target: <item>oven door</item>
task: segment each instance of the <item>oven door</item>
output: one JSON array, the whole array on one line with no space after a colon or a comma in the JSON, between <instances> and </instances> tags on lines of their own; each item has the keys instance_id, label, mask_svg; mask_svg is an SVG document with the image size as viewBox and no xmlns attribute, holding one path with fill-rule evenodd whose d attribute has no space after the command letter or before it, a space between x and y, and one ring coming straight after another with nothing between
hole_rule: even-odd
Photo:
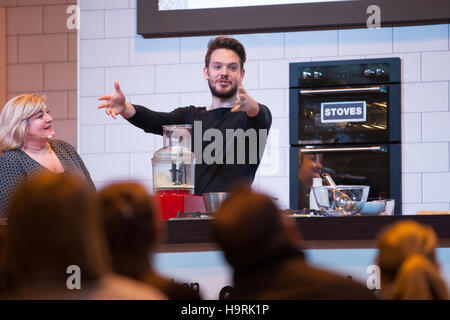
<instances>
[{"instance_id":1,"label":"oven door","mask_svg":"<svg viewBox=\"0 0 450 320\"><path fill-rule=\"evenodd\" d=\"M401 161L400 144L382 144L378 145L367 145L332 147L322 146L290 147L290 208L295 209L309 208L309 196L313 177L318 177L320 172L325 172L331 175L337 185L365 185L370 186L368 201L379 199L395 199L395 214L401 214Z\"/></svg>"},{"instance_id":2,"label":"oven door","mask_svg":"<svg viewBox=\"0 0 450 320\"><path fill-rule=\"evenodd\" d=\"M290 88L290 145L315 144L369 143L400 142L400 85L396 84L388 85L368 85L328 88L312 88L308 89Z\"/></svg>"}]
</instances>

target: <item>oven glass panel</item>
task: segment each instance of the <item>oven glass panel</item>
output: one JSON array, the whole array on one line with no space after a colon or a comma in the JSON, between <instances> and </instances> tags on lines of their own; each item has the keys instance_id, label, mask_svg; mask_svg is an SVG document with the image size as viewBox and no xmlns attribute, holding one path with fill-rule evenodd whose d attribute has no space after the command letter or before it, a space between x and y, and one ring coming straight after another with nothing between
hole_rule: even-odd
<instances>
[{"instance_id":1,"label":"oven glass panel","mask_svg":"<svg viewBox=\"0 0 450 320\"><path fill-rule=\"evenodd\" d=\"M337 185L365 185L370 186L368 201L379 199L390 199L390 153L382 151L375 152L371 151L358 151L307 153L301 153L300 148L292 150L298 153L298 174L299 208L309 208L309 195L311 190L312 178L319 177L321 172L326 172L331 176Z\"/></svg>"},{"instance_id":2,"label":"oven glass panel","mask_svg":"<svg viewBox=\"0 0 450 320\"><path fill-rule=\"evenodd\" d=\"M299 144L336 143L357 143L389 141L389 132L388 125L389 121L390 95L390 86L386 85L380 85L378 86L358 86L357 89L348 87L313 89L309 90L305 89L290 89L299 91L298 100L299 98ZM354 118L355 115L361 114L366 119ZM331 123L328 117L327 119L326 115L331 115ZM364 114L360 113L362 109Z\"/></svg>"}]
</instances>

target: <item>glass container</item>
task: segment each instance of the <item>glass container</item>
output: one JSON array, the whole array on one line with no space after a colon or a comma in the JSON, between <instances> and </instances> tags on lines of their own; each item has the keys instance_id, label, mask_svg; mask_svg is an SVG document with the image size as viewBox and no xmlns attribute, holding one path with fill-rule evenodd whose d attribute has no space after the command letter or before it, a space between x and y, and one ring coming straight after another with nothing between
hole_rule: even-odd
<instances>
[{"instance_id":1,"label":"glass container","mask_svg":"<svg viewBox=\"0 0 450 320\"><path fill-rule=\"evenodd\" d=\"M169 125L163 127L163 139L164 147L155 152L152 159L153 181L153 189L155 194L173 193L186 194L194 194L195 155L191 150L191 135L192 125Z\"/></svg>"}]
</instances>

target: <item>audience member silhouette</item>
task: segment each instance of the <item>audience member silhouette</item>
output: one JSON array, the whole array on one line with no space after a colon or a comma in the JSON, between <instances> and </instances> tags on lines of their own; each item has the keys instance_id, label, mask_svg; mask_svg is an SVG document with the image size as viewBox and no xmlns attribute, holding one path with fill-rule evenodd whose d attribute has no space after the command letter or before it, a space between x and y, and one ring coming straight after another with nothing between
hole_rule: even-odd
<instances>
[{"instance_id":1,"label":"audience member silhouette","mask_svg":"<svg viewBox=\"0 0 450 320\"><path fill-rule=\"evenodd\" d=\"M165 299L165 295L156 289L133 280L110 273L110 266L104 232L100 223L98 206L96 196L82 179L73 176L51 173L45 173L27 181L19 187L11 202L8 212L9 222L6 234L7 242L6 255L1 267L2 283L4 287L3 298L8 299Z\"/></svg>"},{"instance_id":2,"label":"audience member silhouette","mask_svg":"<svg viewBox=\"0 0 450 320\"><path fill-rule=\"evenodd\" d=\"M151 284L165 293L169 299L180 300L200 300L199 291L195 289L168 279L157 273L151 265L150 256L163 232L164 225L160 218L158 209L153 199L141 184L133 182L117 183L106 187L99 192L99 196L103 214L103 221L112 258L112 264L115 272Z\"/></svg>"},{"instance_id":3,"label":"audience member silhouette","mask_svg":"<svg viewBox=\"0 0 450 320\"><path fill-rule=\"evenodd\" d=\"M378 254L377 261L381 271L381 289L382 297L386 299L397 300L435 300L448 299L448 293L446 285L440 274L435 251L437 240L436 236L432 228L428 226L420 224L414 221L403 221L390 226L378 236Z\"/></svg>"},{"instance_id":4,"label":"audience member silhouette","mask_svg":"<svg viewBox=\"0 0 450 320\"><path fill-rule=\"evenodd\" d=\"M275 204L268 196L244 189L237 191L229 196L215 215L213 222L213 229L215 237L234 273L234 287L230 295L230 299L374 299L375 297L366 287L351 280L314 267L308 264L298 246L300 236L291 219L282 216Z\"/></svg>"}]
</instances>

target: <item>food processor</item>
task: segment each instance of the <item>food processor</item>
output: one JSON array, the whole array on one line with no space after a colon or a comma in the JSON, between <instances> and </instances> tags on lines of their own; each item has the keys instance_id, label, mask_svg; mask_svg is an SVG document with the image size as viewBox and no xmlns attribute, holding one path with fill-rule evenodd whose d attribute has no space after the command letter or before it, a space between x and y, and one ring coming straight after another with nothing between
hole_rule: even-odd
<instances>
[{"instance_id":1,"label":"food processor","mask_svg":"<svg viewBox=\"0 0 450 320\"><path fill-rule=\"evenodd\" d=\"M184 124L182 125L171 125L163 126L163 147L155 152L152 159L153 181L153 187L154 193L159 202L163 220L167 220L178 216L186 212L197 212L206 213L203 197L194 195L195 165L195 156L191 149L191 136L192 126Z\"/></svg>"}]
</instances>

